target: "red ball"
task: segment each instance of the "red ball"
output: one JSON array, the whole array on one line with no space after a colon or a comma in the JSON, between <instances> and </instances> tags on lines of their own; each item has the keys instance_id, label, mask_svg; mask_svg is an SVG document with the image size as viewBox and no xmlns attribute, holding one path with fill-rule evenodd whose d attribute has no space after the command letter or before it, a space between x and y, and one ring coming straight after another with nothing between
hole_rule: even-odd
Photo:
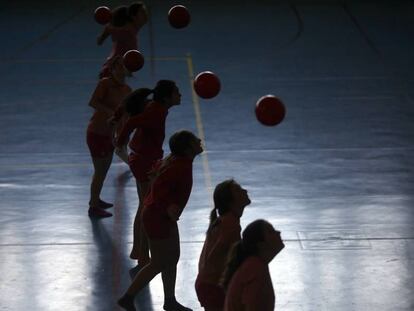
<instances>
[{"instance_id":1,"label":"red ball","mask_svg":"<svg viewBox=\"0 0 414 311\"><path fill-rule=\"evenodd\" d=\"M284 105L282 101L278 98L272 95L267 95L260 98L256 103L255 112L257 120L264 125L269 126L274 126L282 122L286 114L286 110Z\"/></svg>"},{"instance_id":2,"label":"red ball","mask_svg":"<svg viewBox=\"0 0 414 311\"><path fill-rule=\"evenodd\" d=\"M196 76L196 77L193 84L195 92L201 97L207 99L215 97L220 91L221 87L221 85L220 81L216 75L213 72L209 71L205 71L200 73Z\"/></svg>"},{"instance_id":3,"label":"red ball","mask_svg":"<svg viewBox=\"0 0 414 311\"><path fill-rule=\"evenodd\" d=\"M123 57L124 65L128 71L133 72L140 70L143 67L144 63L144 58L142 54L137 50L130 50L125 53Z\"/></svg>"},{"instance_id":4,"label":"red ball","mask_svg":"<svg viewBox=\"0 0 414 311\"><path fill-rule=\"evenodd\" d=\"M171 8L168 13L168 19L171 26L178 29L186 27L190 22L191 18L189 13L186 7L181 5L176 5Z\"/></svg>"},{"instance_id":5,"label":"red ball","mask_svg":"<svg viewBox=\"0 0 414 311\"><path fill-rule=\"evenodd\" d=\"M112 18L112 13L110 9L108 7L104 6L101 6L97 8L94 13L94 17L97 23L102 24L102 25L106 24L110 22Z\"/></svg>"}]
</instances>

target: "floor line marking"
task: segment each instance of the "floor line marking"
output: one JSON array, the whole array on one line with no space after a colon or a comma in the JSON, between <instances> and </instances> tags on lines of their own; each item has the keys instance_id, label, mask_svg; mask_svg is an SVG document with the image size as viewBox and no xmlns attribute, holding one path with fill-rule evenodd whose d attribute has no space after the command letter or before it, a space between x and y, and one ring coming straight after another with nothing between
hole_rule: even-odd
<instances>
[{"instance_id":1,"label":"floor line marking","mask_svg":"<svg viewBox=\"0 0 414 311\"><path fill-rule=\"evenodd\" d=\"M207 150L203 125L201 114L200 105L198 97L194 90L193 86L194 74L194 68L192 59L191 54L187 54L187 64L189 79L190 87L192 91L192 101L195 114L196 118L196 122L198 134L199 137L202 141L203 148L205 152L201 154L204 173L206 187L209 194L209 198L212 199L212 183L208 159Z\"/></svg>"}]
</instances>

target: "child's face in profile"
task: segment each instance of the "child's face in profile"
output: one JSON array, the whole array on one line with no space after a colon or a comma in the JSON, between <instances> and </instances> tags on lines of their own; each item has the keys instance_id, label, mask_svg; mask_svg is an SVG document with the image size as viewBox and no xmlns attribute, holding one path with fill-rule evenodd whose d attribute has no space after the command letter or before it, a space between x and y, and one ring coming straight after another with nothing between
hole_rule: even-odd
<instances>
[{"instance_id":1,"label":"child's face in profile","mask_svg":"<svg viewBox=\"0 0 414 311\"><path fill-rule=\"evenodd\" d=\"M268 256L267 260L270 262L285 246L281 237L281 232L274 229L272 225L269 224L269 225L264 228L264 238L263 245L262 245Z\"/></svg>"},{"instance_id":2,"label":"child's face in profile","mask_svg":"<svg viewBox=\"0 0 414 311\"><path fill-rule=\"evenodd\" d=\"M181 94L177 86L175 86L169 98L171 105L172 106L180 105L181 101Z\"/></svg>"},{"instance_id":3,"label":"child's face in profile","mask_svg":"<svg viewBox=\"0 0 414 311\"><path fill-rule=\"evenodd\" d=\"M201 139L200 139L197 137L195 135L191 143L191 148L195 156L203 152L202 144L201 143Z\"/></svg>"},{"instance_id":4,"label":"child's face in profile","mask_svg":"<svg viewBox=\"0 0 414 311\"><path fill-rule=\"evenodd\" d=\"M236 210L232 211L238 216L241 217L243 213L245 207L251 203L251 202L246 189L242 188L239 184L235 183L232 186L231 190L232 196L232 200L237 204L234 204Z\"/></svg>"}]
</instances>

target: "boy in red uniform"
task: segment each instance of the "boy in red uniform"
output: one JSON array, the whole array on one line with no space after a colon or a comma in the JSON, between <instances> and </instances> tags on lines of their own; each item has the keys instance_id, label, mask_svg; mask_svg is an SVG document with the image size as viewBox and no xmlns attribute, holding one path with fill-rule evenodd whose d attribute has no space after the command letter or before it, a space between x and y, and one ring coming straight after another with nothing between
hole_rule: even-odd
<instances>
[{"instance_id":1,"label":"boy in red uniform","mask_svg":"<svg viewBox=\"0 0 414 311\"><path fill-rule=\"evenodd\" d=\"M168 80L159 80L153 90L144 88L139 89L133 92L126 99L124 103L126 111L130 116L120 132L116 142L117 146L121 146L126 143L131 133L135 130L134 134L129 144L131 152L127 160L136 180L139 199L139 204L134 223L134 230L133 247L130 256L133 259L137 259L141 267L148 263L149 259L147 239L142 231L141 220L142 208L144 199L149 187L149 173L154 164L163 157L163 151L162 147L165 136L165 124L169 108L181 104L181 95L174 81ZM147 98L150 94L153 94L152 101Z\"/></svg>"},{"instance_id":2,"label":"boy in red uniform","mask_svg":"<svg viewBox=\"0 0 414 311\"><path fill-rule=\"evenodd\" d=\"M139 271L126 293L119 299L118 304L126 310L135 311L134 296L154 278L157 274L161 272L164 289L164 311L192 311L177 302L175 296L175 286L177 265L180 255L179 235L177 222L189 198L192 187L192 163L194 158L202 152L201 140L189 131L180 131L172 135L169 141L171 154L157 164L150 190L145 200L142 218L145 231L149 239L149 244L151 252L151 258L149 264Z\"/></svg>"},{"instance_id":3,"label":"boy in red uniform","mask_svg":"<svg viewBox=\"0 0 414 311\"><path fill-rule=\"evenodd\" d=\"M109 122L119 108L123 99L131 92L130 88L125 82L127 72L123 65L122 57L113 58L111 65L110 76L99 81L90 101L88 105L95 109L94 113L88 125L87 132L87 144L89 148L94 167L94 172L91 183L90 190L90 197L88 214L93 217L109 217L113 215L103 209L113 206L101 200L100 195L106 175L111 164L114 150L112 139L113 137L113 129L114 125Z\"/></svg>"},{"instance_id":4,"label":"boy in red uniform","mask_svg":"<svg viewBox=\"0 0 414 311\"><path fill-rule=\"evenodd\" d=\"M284 247L280 232L275 230L271 224L263 220L256 220L247 226L242 235L242 240L233 247L223 280L223 286L227 289L226 294L224 311L273 311L275 304L275 296L268 266L271 261Z\"/></svg>"},{"instance_id":5,"label":"boy in red uniform","mask_svg":"<svg viewBox=\"0 0 414 311\"><path fill-rule=\"evenodd\" d=\"M217 185L214 191L214 207L210 215L210 223L199 261L199 271L195 285L197 295L201 305L207 311L222 311L224 306L224 300L225 296L224 291L220 285L221 277L224 271L228 256L231 248L234 243L241 240L240 231L241 233L240 220L245 207L251 203L246 190L233 180L229 179Z\"/></svg>"}]
</instances>

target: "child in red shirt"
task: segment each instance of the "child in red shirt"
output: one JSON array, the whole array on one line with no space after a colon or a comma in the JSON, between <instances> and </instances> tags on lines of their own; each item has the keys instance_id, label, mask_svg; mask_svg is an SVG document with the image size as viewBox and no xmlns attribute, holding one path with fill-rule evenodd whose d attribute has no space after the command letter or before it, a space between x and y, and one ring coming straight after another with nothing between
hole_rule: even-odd
<instances>
[{"instance_id":1,"label":"child in red shirt","mask_svg":"<svg viewBox=\"0 0 414 311\"><path fill-rule=\"evenodd\" d=\"M223 280L223 286L227 289L226 294L224 311L273 311L275 304L275 296L268 266L271 261L284 247L279 231L276 231L271 224L263 220L256 220L247 226L242 235L242 240L234 246L231 254Z\"/></svg>"},{"instance_id":2,"label":"child in red shirt","mask_svg":"<svg viewBox=\"0 0 414 311\"><path fill-rule=\"evenodd\" d=\"M99 81L90 101L89 104L95 111L88 125L87 132L87 144L89 148L94 167L94 172L91 183L90 190L90 197L88 214L93 217L109 217L113 215L103 209L113 206L101 200L100 195L107 172L111 164L114 150L112 139L114 125L110 121L116 111L121 104L122 100L131 92L130 88L125 82L127 72L123 65L122 57L116 57L111 64L110 76Z\"/></svg>"},{"instance_id":3,"label":"child in red shirt","mask_svg":"<svg viewBox=\"0 0 414 311\"><path fill-rule=\"evenodd\" d=\"M177 302L175 296L175 286L177 265L180 255L179 235L177 222L189 198L192 187L192 163L194 158L202 152L201 140L189 131L180 131L173 134L169 141L171 154L158 163L155 170L150 190L145 200L142 218L145 232L148 236L151 253L150 261L136 276L125 294L119 299L118 304L127 311L135 311L134 296L152 280L157 274L161 273L164 289L164 304L163 309L167 311L192 311Z\"/></svg>"},{"instance_id":4,"label":"child in red shirt","mask_svg":"<svg viewBox=\"0 0 414 311\"><path fill-rule=\"evenodd\" d=\"M174 81L168 80L159 80L153 90L144 88L139 89L131 93L124 102L125 110L130 116L120 132L116 142L117 146L121 146L126 143L131 133L135 131L129 145L131 151L128 158L128 163L133 174L136 179L137 189L139 200L139 204L134 223L134 230L133 247L130 256L133 259L137 259L141 267L148 263L149 259L147 238L143 234L141 226L141 218L143 202L149 187L149 173L154 164L163 157L163 151L162 147L165 136L165 124L169 108L181 104L181 95ZM147 98L150 94L154 94L152 100Z\"/></svg>"},{"instance_id":5,"label":"child in red shirt","mask_svg":"<svg viewBox=\"0 0 414 311\"><path fill-rule=\"evenodd\" d=\"M199 261L199 270L195 285L197 295L201 305L207 311L219 311L223 310L225 297L224 291L220 285L220 280L225 268L230 249L233 244L241 240L240 231L241 233L240 220L245 207L251 203L246 190L232 179L223 182L217 185L214 191L214 207L210 215L210 223Z\"/></svg>"},{"instance_id":6,"label":"child in red shirt","mask_svg":"<svg viewBox=\"0 0 414 311\"><path fill-rule=\"evenodd\" d=\"M113 10L112 15L112 19L110 23L106 25L102 32L97 39L97 44L101 46L108 36L111 36L113 44L111 53L104 64L99 76L100 78L109 76L109 65L113 58L117 56L122 56L129 50L138 50L138 45L137 34L144 24L145 25L148 19L146 8L143 2L136 2L128 6L121 6Z\"/></svg>"}]
</instances>

